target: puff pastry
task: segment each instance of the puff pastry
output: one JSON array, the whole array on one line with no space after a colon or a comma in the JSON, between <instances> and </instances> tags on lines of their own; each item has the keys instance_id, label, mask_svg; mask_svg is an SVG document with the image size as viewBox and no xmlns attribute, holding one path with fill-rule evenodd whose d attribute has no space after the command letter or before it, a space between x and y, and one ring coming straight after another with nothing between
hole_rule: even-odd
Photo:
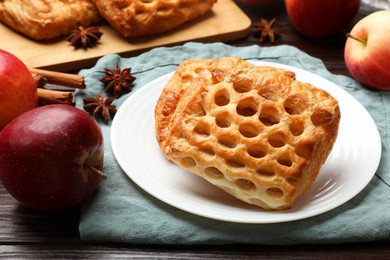
<instances>
[{"instance_id":1,"label":"puff pastry","mask_svg":"<svg viewBox=\"0 0 390 260\"><path fill-rule=\"evenodd\" d=\"M179 26L204 14L210 10L216 1L217 0L116 0L112 1L98 0L93 0L95 3L101 14L111 25L115 29L121 33L125 37L131 37L157 34L169 31Z\"/></svg>"},{"instance_id":2,"label":"puff pastry","mask_svg":"<svg viewBox=\"0 0 390 260\"><path fill-rule=\"evenodd\" d=\"M0 20L14 30L35 40L39 40L52 39L67 35L79 26L89 26L98 23L101 19L100 14L91 0L6 0L0 0Z\"/></svg>"},{"instance_id":3,"label":"puff pastry","mask_svg":"<svg viewBox=\"0 0 390 260\"><path fill-rule=\"evenodd\" d=\"M338 103L330 94L309 84L297 81L293 72L271 67L256 66L238 57L225 57L218 60L189 60L182 62L173 76L163 90L155 108L155 130L157 140L165 156L181 167L205 179L211 183L241 200L268 210L281 210L291 208L295 200L311 186L332 149L338 133L340 114Z\"/></svg>"}]
</instances>

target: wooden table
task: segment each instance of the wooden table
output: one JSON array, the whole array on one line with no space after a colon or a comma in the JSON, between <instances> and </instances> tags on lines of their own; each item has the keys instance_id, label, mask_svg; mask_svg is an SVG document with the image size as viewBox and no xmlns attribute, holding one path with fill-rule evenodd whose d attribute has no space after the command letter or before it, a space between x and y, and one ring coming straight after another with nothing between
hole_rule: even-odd
<instances>
[{"instance_id":1,"label":"wooden table","mask_svg":"<svg viewBox=\"0 0 390 260\"><path fill-rule=\"evenodd\" d=\"M50 258L101 258L105 259L137 257L141 258L170 259L174 258L189 259L257 259L261 258L272 259L348 259L352 257L382 259L390 255L390 245L382 241L358 244L326 245L309 245L281 247L277 246L244 245L180 247L176 246L147 246L116 244L98 244L82 242L79 237L78 226L80 209L76 208L60 213L39 213L26 208L18 204L5 190L0 183L0 257L9 258L33 258L37 259ZM277 18L275 28L282 32L283 36L276 41L274 45L287 44L295 46L315 57L322 59L330 71L337 74L349 75L346 69L343 59L343 49L345 41L345 33L339 35L319 40L309 40L297 34L291 26L285 12L283 1L273 7L260 9L246 7L240 4L239 5L253 21L257 21L262 17L268 19ZM243 46L255 44L260 44L258 36L251 33L249 37L228 43L237 46ZM359 13L356 20L375 10L364 8ZM271 46L272 44L266 43L261 46Z\"/></svg>"}]
</instances>

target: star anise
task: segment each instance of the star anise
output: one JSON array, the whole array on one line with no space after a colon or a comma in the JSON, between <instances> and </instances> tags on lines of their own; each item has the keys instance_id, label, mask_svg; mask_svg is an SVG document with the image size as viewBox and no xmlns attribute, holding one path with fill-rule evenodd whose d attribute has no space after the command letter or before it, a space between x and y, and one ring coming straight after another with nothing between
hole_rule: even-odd
<instances>
[{"instance_id":1,"label":"star anise","mask_svg":"<svg viewBox=\"0 0 390 260\"><path fill-rule=\"evenodd\" d=\"M100 32L98 27L86 27L79 26L79 27L71 32L71 34L66 37L66 40L70 42L76 49L83 47L84 49L89 48L93 48L97 43L100 39L103 34L104 33Z\"/></svg>"},{"instance_id":2,"label":"star anise","mask_svg":"<svg viewBox=\"0 0 390 260\"><path fill-rule=\"evenodd\" d=\"M104 99L103 95L99 94L98 94L96 98L89 97L83 99L84 105L83 107L85 111L86 111L93 114L93 116L97 117L101 117L105 122L107 122L112 118L114 117L117 110L115 106L110 104L113 102L114 98L110 97L111 98Z\"/></svg>"},{"instance_id":3,"label":"star anise","mask_svg":"<svg viewBox=\"0 0 390 260\"><path fill-rule=\"evenodd\" d=\"M275 40L275 36L281 36L282 34L278 31L273 29L272 27L276 20L275 18L273 19L269 22L265 19L262 18L261 21L253 24L255 28L254 29L253 31L256 33L257 32L261 32L260 42L263 42L268 38L272 44Z\"/></svg>"},{"instance_id":4,"label":"star anise","mask_svg":"<svg viewBox=\"0 0 390 260\"><path fill-rule=\"evenodd\" d=\"M105 70L106 76L99 80L102 82L106 84L105 92L109 92L109 91L113 90L115 97L118 98L121 96L121 90L124 89L128 91L126 92L130 92L132 87L131 84L136 78L135 77L131 75L131 68L126 68L122 70L120 69L119 65L116 65L115 71L106 68Z\"/></svg>"}]
</instances>

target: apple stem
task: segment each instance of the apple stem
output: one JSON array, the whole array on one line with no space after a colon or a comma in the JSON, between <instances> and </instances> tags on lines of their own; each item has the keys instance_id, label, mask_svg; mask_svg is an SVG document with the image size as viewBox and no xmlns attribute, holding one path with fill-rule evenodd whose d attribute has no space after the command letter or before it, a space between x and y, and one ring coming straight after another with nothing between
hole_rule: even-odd
<instances>
[{"instance_id":1,"label":"apple stem","mask_svg":"<svg viewBox=\"0 0 390 260\"><path fill-rule=\"evenodd\" d=\"M91 165L87 164L87 165L90 169L96 173L104 180L106 180L108 177L108 175L104 172L96 168Z\"/></svg>"},{"instance_id":2,"label":"apple stem","mask_svg":"<svg viewBox=\"0 0 390 260\"><path fill-rule=\"evenodd\" d=\"M354 36L349 33L347 33L346 36L347 37L351 38L365 45L366 43L366 42Z\"/></svg>"}]
</instances>

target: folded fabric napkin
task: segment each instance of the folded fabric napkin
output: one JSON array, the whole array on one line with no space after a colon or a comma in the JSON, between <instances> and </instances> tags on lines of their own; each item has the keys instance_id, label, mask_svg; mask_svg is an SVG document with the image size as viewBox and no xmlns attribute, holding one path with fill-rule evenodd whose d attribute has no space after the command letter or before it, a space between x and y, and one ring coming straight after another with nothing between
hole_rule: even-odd
<instances>
[{"instance_id":1,"label":"folded fabric napkin","mask_svg":"<svg viewBox=\"0 0 390 260\"><path fill-rule=\"evenodd\" d=\"M365 189L348 202L328 212L314 217L290 222L271 224L244 224L219 221L191 214L164 203L150 195L135 184L122 170L116 161L111 149L110 136L110 123L101 123L105 141L105 163L104 170L109 176L108 180L102 182L98 190L93 197L83 204L79 228L81 239L87 241L106 241L139 244L181 244L185 245L214 244L249 243L272 245L305 244L310 243L337 243L379 240L390 239L390 187L390 155L389 146L390 112L389 108L390 100L389 92L368 90L354 80L345 76L331 74L320 60L310 56L304 52L291 46L262 47L257 46L243 47L234 47L220 43L207 44L195 43L188 43L182 46L168 48L164 47L154 49L136 57L122 58L117 55L108 55L101 58L93 68L82 70L79 74L86 75L87 89L76 92L76 105L82 108L82 97L95 96L99 93L104 93L104 86L99 80L104 74L104 68L114 69L118 63L121 68L132 67L131 73L137 78L133 84L133 90L115 101L114 105L120 106L127 98L153 79L175 70L181 61L191 58L218 58L224 56L239 56L245 59L253 59L290 65L312 72L333 82L351 94L364 105L374 119L380 132L382 141L382 156L380 165L374 177ZM368 135L360 138L370 138Z\"/></svg>"}]
</instances>

